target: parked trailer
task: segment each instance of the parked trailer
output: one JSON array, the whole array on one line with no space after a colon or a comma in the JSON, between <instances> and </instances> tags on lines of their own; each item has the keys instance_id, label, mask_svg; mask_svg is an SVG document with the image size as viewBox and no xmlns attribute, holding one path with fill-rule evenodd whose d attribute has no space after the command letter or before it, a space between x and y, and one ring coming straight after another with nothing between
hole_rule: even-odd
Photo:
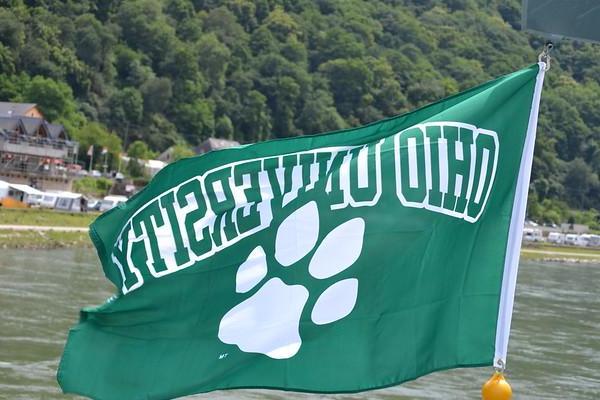
<instances>
[{"instance_id":1,"label":"parked trailer","mask_svg":"<svg viewBox=\"0 0 600 400\"><path fill-rule=\"evenodd\" d=\"M589 246L590 240L590 236L592 235L586 234L582 234L578 236L575 242L575 245L581 247L585 247Z\"/></svg>"},{"instance_id":2,"label":"parked trailer","mask_svg":"<svg viewBox=\"0 0 600 400\"><path fill-rule=\"evenodd\" d=\"M549 243L560 244L564 244L565 240L565 234L558 232L550 232L548 236L547 240Z\"/></svg>"},{"instance_id":3,"label":"parked trailer","mask_svg":"<svg viewBox=\"0 0 600 400\"><path fill-rule=\"evenodd\" d=\"M536 242L540 242L544 241L543 235L541 230L540 229L532 228L524 228L523 233L523 240L526 241Z\"/></svg>"},{"instance_id":4,"label":"parked trailer","mask_svg":"<svg viewBox=\"0 0 600 400\"><path fill-rule=\"evenodd\" d=\"M578 239L578 235L576 234L567 234L565 237L565 244L570 245L576 245L577 239Z\"/></svg>"},{"instance_id":5,"label":"parked trailer","mask_svg":"<svg viewBox=\"0 0 600 400\"><path fill-rule=\"evenodd\" d=\"M600 247L600 235L596 235L592 234L591 236L590 234L589 246L594 247Z\"/></svg>"},{"instance_id":6,"label":"parked trailer","mask_svg":"<svg viewBox=\"0 0 600 400\"><path fill-rule=\"evenodd\" d=\"M102 200L100 204L99 209L100 212L104 212L109 210L127 201L127 197L123 196L118 196L114 195L114 196L110 195L112 196L107 196Z\"/></svg>"}]
</instances>

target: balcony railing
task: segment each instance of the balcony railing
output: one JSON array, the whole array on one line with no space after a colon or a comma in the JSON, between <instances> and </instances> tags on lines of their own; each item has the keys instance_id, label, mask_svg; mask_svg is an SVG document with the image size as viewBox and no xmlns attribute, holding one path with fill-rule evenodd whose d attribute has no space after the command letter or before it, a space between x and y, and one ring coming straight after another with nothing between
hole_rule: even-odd
<instances>
[{"instance_id":1,"label":"balcony railing","mask_svg":"<svg viewBox=\"0 0 600 400\"><path fill-rule=\"evenodd\" d=\"M58 165L39 162L39 160L31 159L26 160L18 158L8 159L4 158L0 158L0 173L19 173L29 175L55 177L60 177L65 178L75 176L78 174L78 169L73 168L74 164Z\"/></svg>"},{"instance_id":2,"label":"balcony railing","mask_svg":"<svg viewBox=\"0 0 600 400\"><path fill-rule=\"evenodd\" d=\"M0 151L42 157L66 159L71 159L77 151L77 143L60 139L53 139L20 135L11 135L0 131Z\"/></svg>"}]
</instances>

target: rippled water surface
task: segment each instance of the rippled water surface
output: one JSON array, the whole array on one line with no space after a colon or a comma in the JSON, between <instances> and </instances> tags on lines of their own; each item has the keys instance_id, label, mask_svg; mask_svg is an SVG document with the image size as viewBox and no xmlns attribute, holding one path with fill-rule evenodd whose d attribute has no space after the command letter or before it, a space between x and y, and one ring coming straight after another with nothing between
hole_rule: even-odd
<instances>
[{"instance_id":1,"label":"rippled water surface","mask_svg":"<svg viewBox=\"0 0 600 400\"><path fill-rule=\"evenodd\" d=\"M61 399L74 397L61 394L55 379L56 370L69 327L75 323L81 306L99 304L111 295L112 289L103 276L93 250L66 250L44 251L0 250L0 399ZM600 399L600 265L525 264L521 265L508 362L509 378L517 399ZM435 373L397 387L354 395L322 396L269 391L241 391L219 392L189 397L196 399L322 399L479 399L480 386L491 374L491 368L475 368Z\"/></svg>"}]
</instances>

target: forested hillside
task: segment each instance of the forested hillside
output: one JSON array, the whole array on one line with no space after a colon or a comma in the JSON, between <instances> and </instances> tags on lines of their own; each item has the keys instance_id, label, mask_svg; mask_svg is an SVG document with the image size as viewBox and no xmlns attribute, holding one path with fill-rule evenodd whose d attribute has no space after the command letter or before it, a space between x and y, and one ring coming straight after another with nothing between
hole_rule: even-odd
<instances>
[{"instance_id":1,"label":"forested hillside","mask_svg":"<svg viewBox=\"0 0 600 400\"><path fill-rule=\"evenodd\" d=\"M49 120L61 121L81 144L82 157L90 143L108 147L114 155L125 145L139 139L158 152L177 142L193 145L210 136L229 138L245 143L274 138L308 134L362 124L404 112L536 62L544 39L520 31L520 0L392 0L370 1L348 0L146 0L122 1L2 0L0 11L0 100L37 102ZM530 214L535 218L557 223L569 217L565 208L600 209L600 46L565 41L557 45L543 97L533 179Z\"/></svg>"}]
</instances>

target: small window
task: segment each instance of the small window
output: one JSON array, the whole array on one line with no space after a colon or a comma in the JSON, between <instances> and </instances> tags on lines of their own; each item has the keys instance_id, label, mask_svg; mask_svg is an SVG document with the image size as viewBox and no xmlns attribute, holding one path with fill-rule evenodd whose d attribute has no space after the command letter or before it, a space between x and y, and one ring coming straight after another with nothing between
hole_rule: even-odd
<instances>
[{"instance_id":1,"label":"small window","mask_svg":"<svg viewBox=\"0 0 600 400\"><path fill-rule=\"evenodd\" d=\"M72 199L68 198L59 198L57 201L56 206L57 208L64 209L69 209L71 205L72 201Z\"/></svg>"}]
</instances>

